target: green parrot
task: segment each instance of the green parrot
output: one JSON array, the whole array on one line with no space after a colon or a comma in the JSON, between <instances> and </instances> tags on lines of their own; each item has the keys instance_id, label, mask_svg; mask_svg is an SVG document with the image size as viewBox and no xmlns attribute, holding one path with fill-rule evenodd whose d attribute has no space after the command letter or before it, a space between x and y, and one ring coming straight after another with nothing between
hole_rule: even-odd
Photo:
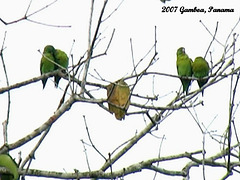
<instances>
[{"instance_id":1,"label":"green parrot","mask_svg":"<svg viewBox=\"0 0 240 180\"><path fill-rule=\"evenodd\" d=\"M47 73L51 72L55 70L55 66L54 61L55 61L54 57L55 49L52 45L48 45L44 47L43 55L41 59L40 68L41 75ZM43 78L45 79L42 79L43 88L43 90L45 86L47 81L47 78Z\"/></svg>"},{"instance_id":2,"label":"green parrot","mask_svg":"<svg viewBox=\"0 0 240 180\"><path fill-rule=\"evenodd\" d=\"M8 169L11 173L12 174L0 174L0 179L3 180L17 180L19 179L18 168L18 167L16 163L12 158L10 155L6 154L0 154L0 167L4 167Z\"/></svg>"},{"instance_id":3,"label":"green parrot","mask_svg":"<svg viewBox=\"0 0 240 180\"><path fill-rule=\"evenodd\" d=\"M68 61L69 61L68 57L65 52L62 51L58 49L56 49L54 55L56 64L55 65L55 70L59 69L66 70L68 66ZM58 87L59 82L61 78L60 76L56 75L54 78L55 83L55 87Z\"/></svg>"},{"instance_id":4,"label":"green parrot","mask_svg":"<svg viewBox=\"0 0 240 180\"><path fill-rule=\"evenodd\" d=\"M177 67L177 71L179 76L192 77L193 72L192 71L192 61L185 52L185 48L181 47L177 50L177 63L176 61ZM188 91L191 81L190 79L186 79L180 78L181 81L183 86L183 92L186 92L187 95Z\"/></svg>"},{"instance_id":5,"label":"green parrot","mask_svg":"<svg viewBox=\"0 0 240 180\"><path fill-rule=\"evenodd\" d=\"M203 78L207 76L208 76L209 72L209 65L208 63L204 58L200 57L196 57L192 65L192 68L194 77L199 78ZM205 80L200 79L198 80L197 80L199 87L200 88L206 84L208 80L209 79L203 79ZM202 90L202 94L203 96L203 92Z\"/></svg>"}]
</instances>

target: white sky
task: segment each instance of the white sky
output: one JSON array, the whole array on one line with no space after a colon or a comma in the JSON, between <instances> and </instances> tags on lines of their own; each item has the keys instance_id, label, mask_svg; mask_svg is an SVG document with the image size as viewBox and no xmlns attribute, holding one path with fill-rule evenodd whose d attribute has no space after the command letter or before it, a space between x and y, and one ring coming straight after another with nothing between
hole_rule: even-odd
<instances>
[{"instance_id":1,"label":"white sky","mask_svg":"<svg viewBox=\"0 0 240 180\"><path fill-rule=\"evenodd\" d=\"M218 21L218 28L217 39L224 44L228 35L238 20L240 15L239 2L235 0L230 2L222 0L203 1L185 0L173 0L164 4L157 0L125 0L119 9L106 21L101 25L102 39L96 50L95 55L104 51L113 29L116 29L114 38L107 55L93 60L90 65L90 72L96 76L94 69L104 78L109 81L113 81L130 74L133 68L130 47L130 37L133 43L135 61L140 60L152 46L154 41L154 26L157 26L157 48L159 61L155 63L151 70L172 74L176 74L176 51L180 46L184 46L188 55L193 59L198 56L204 56L212 38L199 21L200 19L213 34ZM72 52L75 64L85 51L87 47L90 1L59 0L58 2L46 9L30 17L31 20L38 21L54 25L71 25L71 28L60 28L45 26L25 21L6 26L0 22L0 46L2 43L5 30L7 34L5 43L4 58L8 73L10 84L23 81L39 75L39 67L41 56L38 50L42 51L45 45L50 44L69 53L74 39L75 41ZM30 168L37 169L73 172L73 168L82 171L88 171L81 139L88 142L87 134L82 116L85 114L93 142L105 156L123 142L130 138L145 127L145 123L141 115L126 116L125 121L117 121L114 116L101 109L97 105L77 103L54 124L44 142L36 153L36 158ZM11 91L11 111L9 129L9 144L25 136L46 121L56 110L63 92L61 89L55 89L52 81L48 80L46 87L43 91L41 81L22 88ZM174 113L161 124L155 134L160 137L166 136L162 146L161 155L164 156L202 149L202 134L190 114L185 109ZM199 95L199 100L204 100L205 106L196 107L197 114L200 122L207 126L212 122L210 129L222 136L228 121L228 108L229 92L227 88L230 80L225 80L205 90L204 99ZM161 140L149 135L144 138L117 163L112 167L115 171L128 165L150 158L157 157ZM163 76L155 78L154 92L161 97L157 103L164 106L174 97L181 85L178 79ZM0 7L0 17L6 21L12 21L22 17L27 9L29 1L11 1L3 2ZM234 8L235 13L187 13L181 14L178 9L182 6L189 8L195 7L207 9L210 5L216 8ZM105 161L91 148L86 147L92 171L100 168ZM148 76L136 88L136 93L152 96L152 76ZM16 158L20 150L24 159L38 140L37 138L31 142L11 152L12 156ZM0 94L0 121L2 122L6 119L7 94ZM221 57L223 50L222 46L214 42L210 49L213 53L213 62L217 62ZM226 170L212 168L207 171L207 179L218 179L224 175ZM209 155L214 154L219 151L220 146L207 136L206 145ZM125 177L127 179L152 178L155 173L146 171ZM52 1L46 1L34 0L29 10L30 14ZM101 7L102 2L96 2L93 25L95 26ZM162 6L178 6L177 12L162 13ZM114 10L119 2L110 0L106 12L107 15ZM202 176L200 168L194 168L191 172L191 179L196 179ZM6 86L3 70L1 65L0 70L0 87ZM179 166L179 170L183 167L182 163L166 164L165 169ZM106 96L106 92L101 90L96 97L101 98ZM0 147L3 143L2 130L0 127ZM151 53L142 64L145 65L150 61ZM60 80L60 87L64 88L66 81ZM197 89L197 83L193 82L191 90ZM240 177L235 174L228 179L235 179ZM166 177L170 179L183 179L179 177ZM88 81L97 81L89 76ZM239 33L239 25L234 32ZM145 67L139 66L139 72ZM211 60L208 54L206 60ZM25 179L34 179L32 176ZM135 108L130 107L129 112Z\"/></svg>"}]
</instances>

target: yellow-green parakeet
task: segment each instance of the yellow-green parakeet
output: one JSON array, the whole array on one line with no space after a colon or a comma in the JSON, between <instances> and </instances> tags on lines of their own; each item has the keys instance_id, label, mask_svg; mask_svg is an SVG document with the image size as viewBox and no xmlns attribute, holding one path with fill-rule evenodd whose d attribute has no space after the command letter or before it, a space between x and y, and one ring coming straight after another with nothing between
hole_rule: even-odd
<instances>
[{"instance_id":1,"label":"yellow-green parakeet","mask_svg":"<svg viewBox=\"0 0 240 180\"><path fill-rule=\"evenodd\" d=\"M110 112L115 114L116 119L121 120L125 118L125 115L130 104L130 91L129 87L126 82L125 83L123 79L121 79L113 83L109 84L107 87L107 99L109 110Z\"/></svg>"},{"instance_id":2,"label":"yellow-green parakeet","mask_svg":"<svg viewBox=\"0 0 240 180\"><path fill-rule=\"evenodd\" d=\"M192 68L194 77L199 78L201 79L197 80L198 84L200 88L206 84L208 80L209 79L204 79L204 80L200 78L202 78L207 77L209 73L209 68L210 70L208 62L203 58L201 57L196 57L192 65ZM203 92L202 90L202 94L203 96Z\"/></svg>"},{"instance_id":3,"label":"yellow-green parakeet","mask_svg":"<svg viewBox=\"0 0 240 180\"><path fill-rule=\"evenodd\" d=\"M17 164L16 163L12 158L10 155L6 154L0 154L0 167L4 167L8 169L11 174L0 174L0 179L3 180L17 180L19 179L18 168Z\"/></svg>"},{"instance_id":4,"label":"yellow-green parakeet","mask_svg":"<svg viewBox=\"0 0 240 180\"><path fill-rule=\"evenodd\" d=\"M185 52L185 48L181 47L177 50L177 71L179 76L188 77L192 77L193 72L192 71L192 61ZM191 80L189 79L180 78L181 81L183 86L183 92L186 92L187 95L188 91L188 90L191 83Z\"/></svg>"},{"instance_id":5,"label":"yellow-green parakeet","mask_svg":"<svg viewBox=\"0 0 240 180\"><path fill-rule=\"evenodd\" d=\"M55 49L52 45L48 45L44 47L43 55L41 59L40 68L41 75L47 73L51 72L55 70L55 66L54 61L55 61L54 56ZM43 88L43 90L45 86L47 81L47 78L43 78L45 79L42 79Z\"/></svg>"},{"instance_id":6,"label":"yellow-green parakeet","mask_svg":"<svg viewBox=\"0 0 240 180\"><path fill-rule=\"evenodd\" d=\"M69 61L68 57L65 52L62 51L58 49L56 49L54 55L56 64L55 65L55 70L59 69L66 70L68 66L68 59ZM54 78L55 83L55 87L58 87L59 82L61 78L60 76L56 75Z\"/></svg>"}]
</instances>

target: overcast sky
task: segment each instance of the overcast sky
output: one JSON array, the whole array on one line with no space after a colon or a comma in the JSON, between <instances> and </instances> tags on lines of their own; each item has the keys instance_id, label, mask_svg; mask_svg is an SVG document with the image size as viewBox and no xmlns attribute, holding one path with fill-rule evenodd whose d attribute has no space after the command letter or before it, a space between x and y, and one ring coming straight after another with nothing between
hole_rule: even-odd
<instances>
[{"instance_id":1,"label":"overcast sky","mask_svg":"<svg viewBox=\"0 0 240 180\"><path fill-rule=\"evenodd\" d=\"M204 56L212 38L203 25L213 34L218 23L217 40L224 44L231 30L237 22L240 14L239 1L233 0L229 2L224 0L203 0L199 1L189 0L173 0L164 4L157 0L124 0L118 10L108 19L101 26L102 39L94 51L95 55L104 52L114 28L115 33L107 56L102 56L92 61L90 65L90 74L97 76L94 69L107 81L115 81L130 74L133 69L130 44L131 37L134 51L134 60L139 61L150 50L154 43L154 29L156 25L158 60L150 70L176 75L176 50L181 46L185 47L188 55L193 59L198 56ZM10 25L0 24L0 46L2 46L5 31L6 33L4 56L10 84L20 82L40 75L39 68L41 56L38 50L43 51L44 45L51 44L55 47L63 50L68 54L72 51L74 64L78 61L87 49L88 30L90 7L90 1L59 0L55 4L40 12L31 16L30 20L62 27L55 27L38 24L26 20ZM95 105L77 103L55 123L44 142L36 152L36 159L32 163L31 168L36 169L71 172L75 169L86 172L88 169L81 140L88 141L83 118L85 114L91 135L96 146L105 155L114 150L117 146L130 138L137 132L141 131L146 125L141 115L127 116L125 121L117 121L113 115ZM43 91L41 80L33 84L11 91L11 111L9 129L9 143L12 143L28 134L45 122L55 111L64 92L60 89L55 89L53 81L48 79L46 87ZM202 149L202 134L190 114L186 111L180 111L173 114L159 126L159 130L154 133L160 137L166 136L160 154L164 156ZM206 89L204 97L199 96L198 100L204 100L204 105L196 108L199 121L217 133L222 135L228 122L228 108L229 92L225 91L230 81L224 80L218 84ZM114 166L114 171L123 167L150 158L157 157L161 140L149 135L140 142ZM162 76L155 78L154 91L160 97L158 104L164 106L175 96L181 85L179 79ZM12 1L1 2L0 11L0 18L8 22L23 18L30 1ZM92 148L86 147L92 171L100 168L105 161ZM152 77L148 76L136 88L136 93L152 96ZM38 138L31 142L11 152L12 156L16 158L19 151L23 152L21 157L25 158L38 140ZM215 41L211 47L213 62L217 62L222 56L223 46ZM6 118L7 102L7 94L0 94L0 121L3 122ZM53 1L48 1L33 0L28 12L29 15ZM209 155L219 152L220 146L207 138L206 143ZM216 168L208 171L207 179L219 179L225 172ZM125 177L125 179L137 179L141 177L152 178L155 173L146 171ZM106 10L105 18L113 11L121 1L110 0ZM102 3L95 2L93 27L96 25ZM214 8L224 8L235 9L232 13L208 12L210 6ZM181 13L180 9L195 8L204 9L207 13L197 12L192 13L188 12ZM1 64L0 69L0 87L6 87L5 75ZM202 176L200 168L194 168L191 172L191 180ZM143 62L139 69L139 73L149 61L153 54L151 53ZM106 94L105 89L97 93L97 98L105 98ZM164 7L175 7L176 12L163 12ZM67 82L61 79L59 86L64 89ZM0 147L3 143L2 130L0 127ZM193 82L190 91L198 88L197 83ZM92 82L100 82L88 75L88 80ZM181 169L183 164L173 164ZM166 177L170 179L182 179L178 177ZM239 33L239 25L234 32ZM210 61L209 53L205 60ZM239 177L235 174L232 179ZM135 109L130 107L129 112ZM25 179L34 179L32 176Z\"/></svg>"}]
</instances>

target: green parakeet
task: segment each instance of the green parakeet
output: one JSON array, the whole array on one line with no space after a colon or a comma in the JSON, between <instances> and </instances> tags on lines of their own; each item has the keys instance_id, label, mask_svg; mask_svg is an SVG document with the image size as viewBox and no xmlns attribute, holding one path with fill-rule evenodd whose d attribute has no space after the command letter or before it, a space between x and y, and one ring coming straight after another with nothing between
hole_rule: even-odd
<instances>
[{"instance_id":1,"label":"green parakeet","mask_svg":"<svg viewBox=\"0 0 240 180\"><path fill-rule=\"evenodd\" d=\"M3 180L17 180L19 179L18 168L17 164L16 163L12 158L10 155L6 154L0 154L0 166L3 167L7 168L11 173L12 174L0 174L0 179Z\"/></svg>"},{"instance_id":2,"label":"green parakeet","mask_svg":"<svg viewBox=\"0 0 240 180\"><path fill-rule=\"evenodd\" d=\"M192 70L192 61L185 52L185 48L181 47L177 50L177 63L176 61L177 67L177 71L179 76L191 77L193 73ZM186 92L187 95L188 91L191 81L190 79L186 79L180 78L181 81L183 86L183 92Z\"/></svg>"},{"instance_id":3,"label":"green parakeet","mask_svg":"<svg viewBox=\"0 0 240 180\"><path fill-rule=\"evenodd\" d=\"M45 73L48 73L54 71L55 69L54 60L55 62L54 56L55 48L53 46L49 45L45 46L41 60L40 67L40 69L41 75ZM45 86L47 81L47 78L43 78L45 79L42 79L43 88L43 90Z\"/></svg>"},{"instance_id":4,"label":"green parakeet","mask_svg":"<svg viewBox=\"0 0 240 180\"><path fill-rule=\"evenodd\" d=\"M54 54L55 60L55 62L58 64L55 64L55 70L59 69L66 70L68 66L68 59L69 61L68 57L65 52L62 51L58 49L56 49ZM59 82L61 78L60 76L56 75L54 78L55 83L55 87L58 87Z\"/></svg>"},{"instance_id":5,"label":"green parakeet","mask_svg":"<svg viewBox=\"0 0 240 180\"><path fill-rule=\"evenodd\" d=\"M200 57L196 57L192 65L192 68L194 77L199 78L203 78L207 76L208 76L209 72L209 65L208 63L204 58ZM201 79L197 80L197 81L200 88L206 84L208 80L208 79ZM202 90L202 94L203 96L203 92Z\"/></svg>"}]
</instances>

